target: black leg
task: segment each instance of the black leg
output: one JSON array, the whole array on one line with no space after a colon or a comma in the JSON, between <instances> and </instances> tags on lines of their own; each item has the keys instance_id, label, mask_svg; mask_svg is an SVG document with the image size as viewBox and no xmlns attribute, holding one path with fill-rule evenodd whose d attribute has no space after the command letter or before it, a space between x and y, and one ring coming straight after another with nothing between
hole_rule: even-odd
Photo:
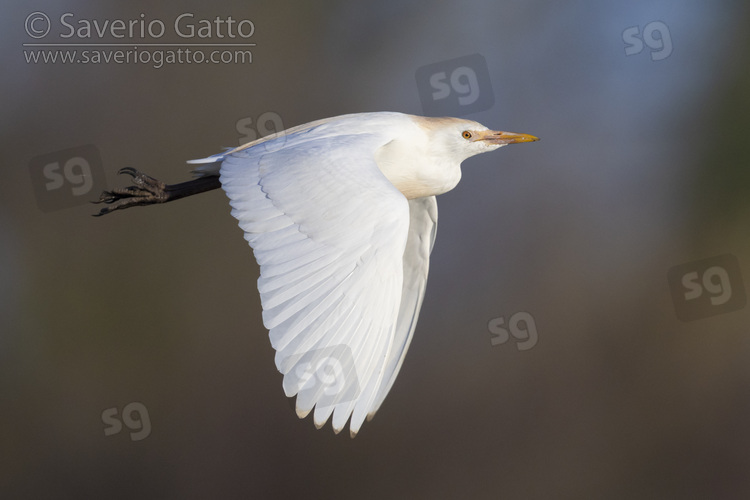
<instances>
[{"instance_id":1,"label":"black leg","mask_svg":"<svg viewBox=\"0 0 750 500\"><path fill-rule=\"evenodd\" d=\"M95 216L101 216L117 210L138 206L142 206L167 202L219 188L221 184L217 176L200 177L180 184L168 185L141 172L131 167L120 169L119 174L126 174L131 176L133 185L123 188L103 192L98 200L92 203L104 203L108 205L100 210Z\"/></svg>"}]
</instances>

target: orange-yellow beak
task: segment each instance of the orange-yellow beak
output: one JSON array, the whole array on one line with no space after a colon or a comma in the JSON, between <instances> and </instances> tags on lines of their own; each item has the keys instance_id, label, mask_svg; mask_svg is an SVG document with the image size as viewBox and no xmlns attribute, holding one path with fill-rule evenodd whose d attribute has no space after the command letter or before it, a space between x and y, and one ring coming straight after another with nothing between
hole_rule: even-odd
<instances>
[{"instance_id":1,"label":"orange-yellow beak","mask_svg":"<svg viewBox=\"0 0 750 500\"><path fill-rule=\"evenodd\" d=\"M504 145L509 144L540 141L540 139L532 135L509 132L488 130L480 133L481 134L478 140L486 141L487 143Z\"/></svg>"}]
</instances>

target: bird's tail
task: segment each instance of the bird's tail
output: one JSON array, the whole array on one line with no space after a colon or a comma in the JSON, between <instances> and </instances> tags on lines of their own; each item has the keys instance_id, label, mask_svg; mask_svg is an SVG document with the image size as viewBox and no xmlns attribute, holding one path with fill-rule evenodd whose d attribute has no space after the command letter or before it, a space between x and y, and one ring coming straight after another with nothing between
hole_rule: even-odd
<instances>
[{"instance_id":1,"label":"bird's tail","mask_svg":"<svg viewBox=\"0 0 750 500\"><path fill-rule=\"evenodd\" d=\"M227 154L233 150L233 148L228 148L223 152L205 158L192 160L186 162L191 165L199 165L193 169L192 173L197 177L219 176L221 164Z\"/></svg>"}]
</instances>

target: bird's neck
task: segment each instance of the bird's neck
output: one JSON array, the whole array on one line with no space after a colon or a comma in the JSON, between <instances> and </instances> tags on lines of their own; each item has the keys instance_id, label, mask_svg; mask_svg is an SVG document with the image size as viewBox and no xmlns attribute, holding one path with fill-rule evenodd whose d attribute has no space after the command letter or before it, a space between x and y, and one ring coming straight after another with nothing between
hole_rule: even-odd
<instances>
[{"instance_id":1,"label":"bird's neck","mask_svg":"<svg viewBox=\"0 0 750 500\"><path fill-rule=\"evenodd\" d=\"M388 180L408 199L412 199L442 194L451 190L457 185L461 177L460 163L444 157L434 155L415 147L413 141L403 140L394 140L376 150L375 159L378 167Z\"/></svg>"}]
</instances>

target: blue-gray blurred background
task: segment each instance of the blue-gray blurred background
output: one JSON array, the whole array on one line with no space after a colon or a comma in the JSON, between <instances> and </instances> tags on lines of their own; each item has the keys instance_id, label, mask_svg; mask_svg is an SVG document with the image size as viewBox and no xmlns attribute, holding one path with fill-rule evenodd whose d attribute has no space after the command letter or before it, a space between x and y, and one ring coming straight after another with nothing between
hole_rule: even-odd
<instances>
[{"instance_id":1,"label":"blue-gray blurred background","mask_svg":"<svg viewBox=\"0 0 750 500\"><path fill-rule=\"evenodd\" d=\"M330 498L747 498L750 494L750 314L745 297L750 277L750 49L747 2L669 1L602 2L468 1L454 3L235 1L169 3L68 1L3 2L0 20L0 121L3 158L0 174L0 489L2 498ZM440 226L419 326L400 375L382 408L355 440L297 418L282 390L255 289L258 269L220 190L171 204L91 217L100 188L126 185L116 170L131 165L170 183L190 178L186 163L283 127L344 113L388 110L425 115L446 109L496 129L535 134L543 139L466 160L461 185L439 198ZM187 62L184 50L221 50L226 63ZM180 51L184 60L157 64L157 52ZM102 60L118 50L147 62ZM250 47L193 47L221 43L253 43ZM61 61L65 51L75 51L77 62ZM253 60L229 61L246 49Z\"/></svg>"}]
</instances>

